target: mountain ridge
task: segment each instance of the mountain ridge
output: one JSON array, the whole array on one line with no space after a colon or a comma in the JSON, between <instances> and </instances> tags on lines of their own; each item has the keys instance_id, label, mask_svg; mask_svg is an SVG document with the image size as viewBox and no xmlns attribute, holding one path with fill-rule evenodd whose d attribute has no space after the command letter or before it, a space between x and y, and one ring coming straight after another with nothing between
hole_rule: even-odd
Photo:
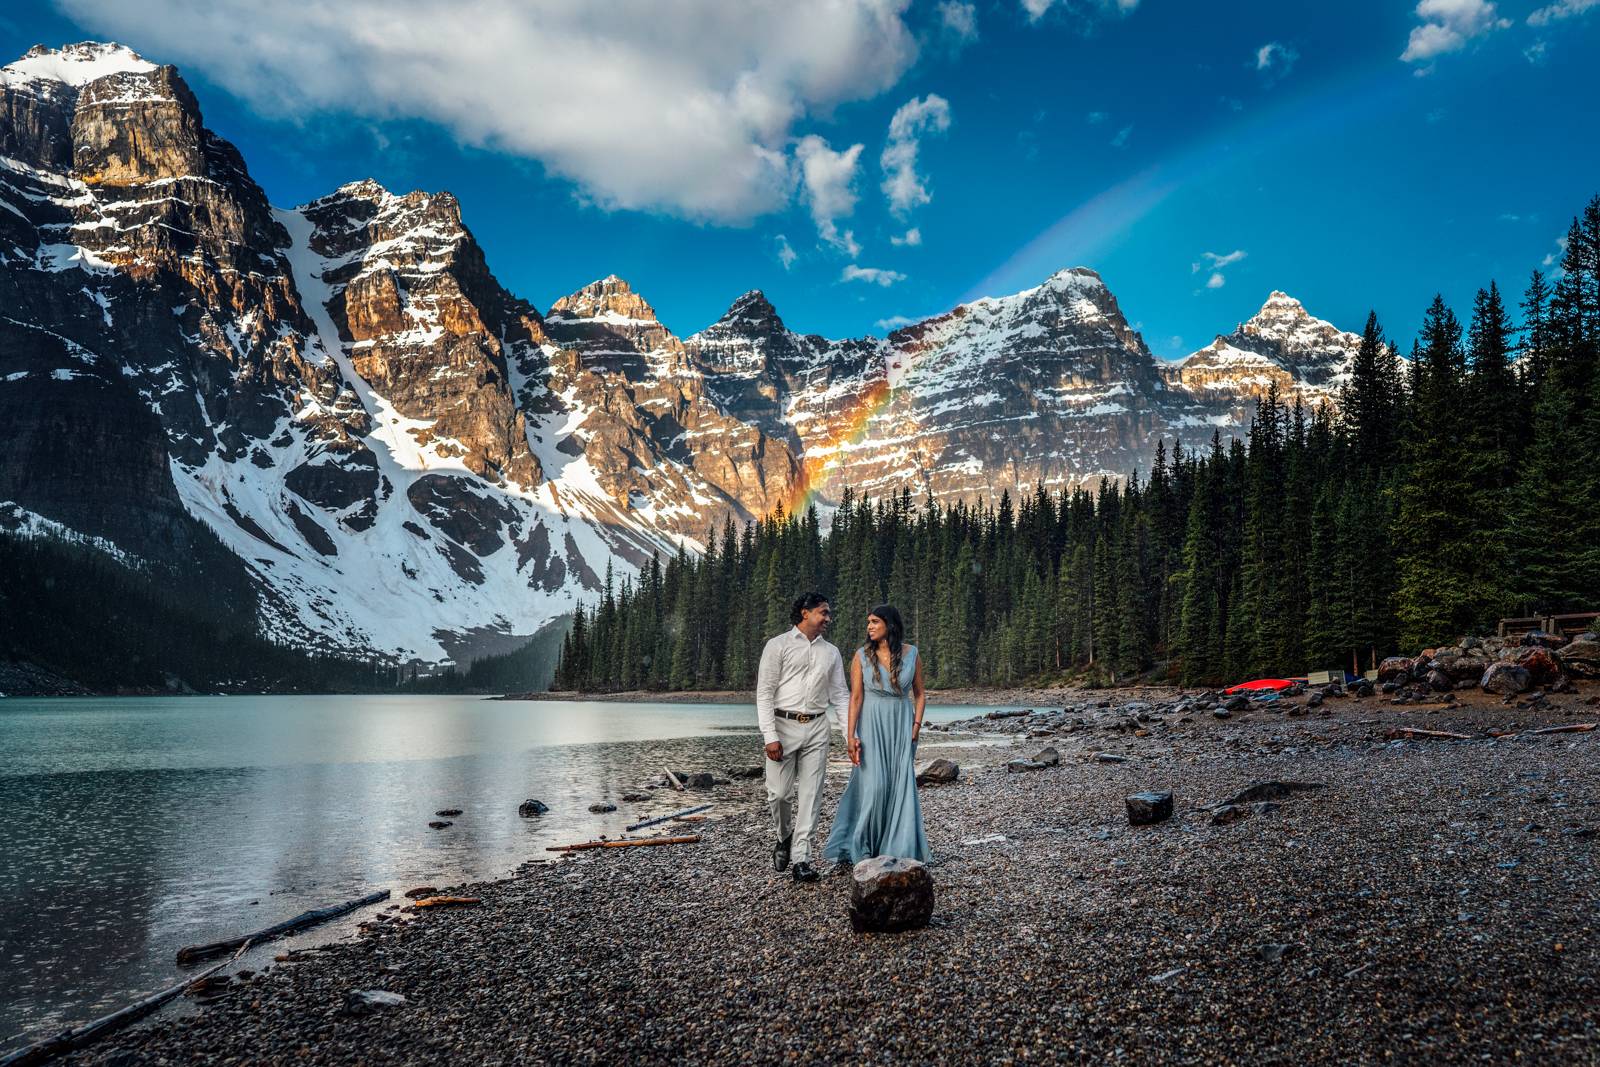
<instances>
[{"instance_id":1,"label":"mountain ridge","mask_svg":"<svg viewBox=\"0 0 1600 1067\"><path fill-rule=\"evenodd\" d=\"M500 650L603 591L606 574L636 576L652 554L703 550L706 532L814 503L825 513L847 485L878 496L908 486L947 499L994 495L1002 485L1061 485L1129 473L1166 437L1197 445L1217 429L1241 430L1263 381L1281 381L1285 394L1332 398L1352 339L1276 293L1251 320L1170 369L1152 354L1096 271L1067 267L1022 293L976 299L881 337L832 339L793 331L760 289L747 290L714 322L686 337L673 333L629 282L610 274L553 301L545 314L498 282L450 192L395 193L366 177L293 209L273 208L234 147L205 127L198 102L177 71L110 44L34 50L0 74L0 196L22 206L0 214L0 294L17 313L0 323L0 415L19 428L19 446L0 460L0 502L29 517L17 529L62 529L136 557L181 565L197 521L238 557L259 594L263 632L287 644L441 663Z\"/></svg>"}]
</instances>

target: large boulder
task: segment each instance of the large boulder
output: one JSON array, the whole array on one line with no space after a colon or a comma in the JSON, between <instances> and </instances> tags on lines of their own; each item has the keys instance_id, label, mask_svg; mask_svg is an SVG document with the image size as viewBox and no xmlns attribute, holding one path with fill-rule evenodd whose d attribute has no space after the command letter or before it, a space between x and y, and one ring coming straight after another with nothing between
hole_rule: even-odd
<instances>
[{"instance_id":1,"label":"large boulder","mask_svg":"<svg viewBox=\"0 0 1600 1067\"><path fill-rule=\"evenodd\" d=\"M1521 639L1521 644L1526 647L1540 647L1548 649L1556 649L1566 643L1563 637L1537 630L1533 630L1524 634Z\"/></svg>"},{"instance_id":2,"label":"large boulder","mask_svg":"<svg viewBox=\"0 0 1600 1067\"><path fill-rule=\"evenodd\" d=\"M1473 655L1447 656L1440 655L1433 662L1433 668L1448 676L1452 681L1459 682L1467 680L1478 681L1492 661L1484 657Z\"/></svg>"},{"instance_id":3,"label":"large boulder","mask_svg":"<svg viewBox=\"0 0 1600 1067\"><path fill-rule=\"evenodd\" d=\"M1514 658L1514 662L1528 672L1531 684L1539 686L1559 686L1566 680L1561 661L1557 654L1541 644L1522 648Z\"/></svg>"},{"instance_id":4,"label":"large boulder","mask_svg":"<svg viewBox=\"0 0 1600 1067\"><path fill-rule=\"evenodd\" d=\"M1586 634L1556 651L1560 661L1567 673L1579 678L1600 678L1600 635Z\"/></svg>"},{"instance_id":5,"label":"large boulder","mask_svg":"<svg viewBox=\"0 0 1600 1067\"><path fill-rule=\"evenodd\" d=\"M960 770L959 765L949 759L937 758L917 770L916 779L918 785L939 784L948 784L953 783L958 779Z\"/></svg>"},{"instance_id":6,"label":"large boulder","mask_svg":"<svg viewBox=\"0 0 1600 1067\"><path fill-rule=\"evenodd\" d=\"M1505 695L1514 695L1527 690L1530 684L1528 670L1512 662L1501 661L1491 664L1483 674L1480 684L1485 691Z\"/></svg>"},{"instance_id":7,"label":"large boulder","mask_svg":"<svg viewBox=\"0 0 1600 1067\"><path fill-rule=\"evenodd\" d=\"M526 818L539 816L549 811L549 807L539 800L530 798L521 803L518 810L519 815Z\"/></svg>"},{"instance_id":8,"label":"large boulder","mask_svg":"<svg viewBox=\"0 0 1600 1067\"><path fill-rule=\"evenodd\" d=\"M1410 678L1411 669L1413 665L1413 659L1409 657L1395 656L1386 658L1378 665L1378 682L1397 681L1404 685Z\"/></svg>"},{"instance_id":9,"label":"large boulder","mask_svg":"<svg viewBox=\"0 0 1600 1067\"><path fill-rule=\"evenodd\" d=\"M882 856L861 861L854 866L852 899L848 911L853 928L858 932L898 932L926 927L932 915L934 902L933 880L926 864L916 860L898 857Z\"/></svg>"}]
</instances>

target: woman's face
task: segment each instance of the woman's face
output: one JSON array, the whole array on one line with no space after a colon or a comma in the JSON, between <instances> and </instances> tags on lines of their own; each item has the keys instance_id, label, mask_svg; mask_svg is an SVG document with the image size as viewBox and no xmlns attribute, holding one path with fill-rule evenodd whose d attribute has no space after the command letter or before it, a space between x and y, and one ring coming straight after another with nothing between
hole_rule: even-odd
<instances>
[{"instance_id":1,"label":"woman's face","mask_svg":"<svg viewBox=\"0 0 1600 1067\"><path fill-rule=\"evenodd\" d=\"M887 627L883 620L870 613L867 617L867 635L869 640L878 641L884 638Z\"/></svg>"}]
</instances>

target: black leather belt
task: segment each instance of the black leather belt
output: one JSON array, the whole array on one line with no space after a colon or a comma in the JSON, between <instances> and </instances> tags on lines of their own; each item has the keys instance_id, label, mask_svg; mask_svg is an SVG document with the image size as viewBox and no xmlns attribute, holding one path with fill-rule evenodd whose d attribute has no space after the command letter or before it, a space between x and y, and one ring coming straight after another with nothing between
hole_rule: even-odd
<instances>
[{"instance_id":1,"label":"black leather belt","mask_svg":"<svg viewBox=\"0 0 1600 1067\"><path fill-rule=\"evenodd\" d=\"M822 713L804 713L783 709L775 709L774 712L777 716L792 720L802 724L806 724L815 719L822 717Z\"/></svg>"}]
</instances>

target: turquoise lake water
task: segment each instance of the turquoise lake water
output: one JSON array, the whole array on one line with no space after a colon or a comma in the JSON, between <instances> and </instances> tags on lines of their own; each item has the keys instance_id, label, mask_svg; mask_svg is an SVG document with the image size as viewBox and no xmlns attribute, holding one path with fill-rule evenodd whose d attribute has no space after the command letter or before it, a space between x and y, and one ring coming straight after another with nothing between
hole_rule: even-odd
<instances>
[{"instance_id":1,"label":"turquoise lake water","mask_svg":"<svg viewBox=\"0 0 1600 1067\"><path fill-rule=\"evenodd\" d=\"M179 980L176 949L260 929L306 910L386 889L505 876L526 860L548 858L545 846L621 831L633 818L696 803L694 795L638 806L619 799L666 767L697 772L760 763L753 706L489 700L446 696L0 699L0 971L0 1051L90 1018ZM517 806L526 798L540 798L552 811L537 820L518 817ZM980 709L930 706L930 721L951 721ZM443 831L427 827L445 807L463 809ZM346 936L360 915L307 938ZM599 800L619 804L615 814L591 815L586 808Z\"/></svg>"}]
</instances>

